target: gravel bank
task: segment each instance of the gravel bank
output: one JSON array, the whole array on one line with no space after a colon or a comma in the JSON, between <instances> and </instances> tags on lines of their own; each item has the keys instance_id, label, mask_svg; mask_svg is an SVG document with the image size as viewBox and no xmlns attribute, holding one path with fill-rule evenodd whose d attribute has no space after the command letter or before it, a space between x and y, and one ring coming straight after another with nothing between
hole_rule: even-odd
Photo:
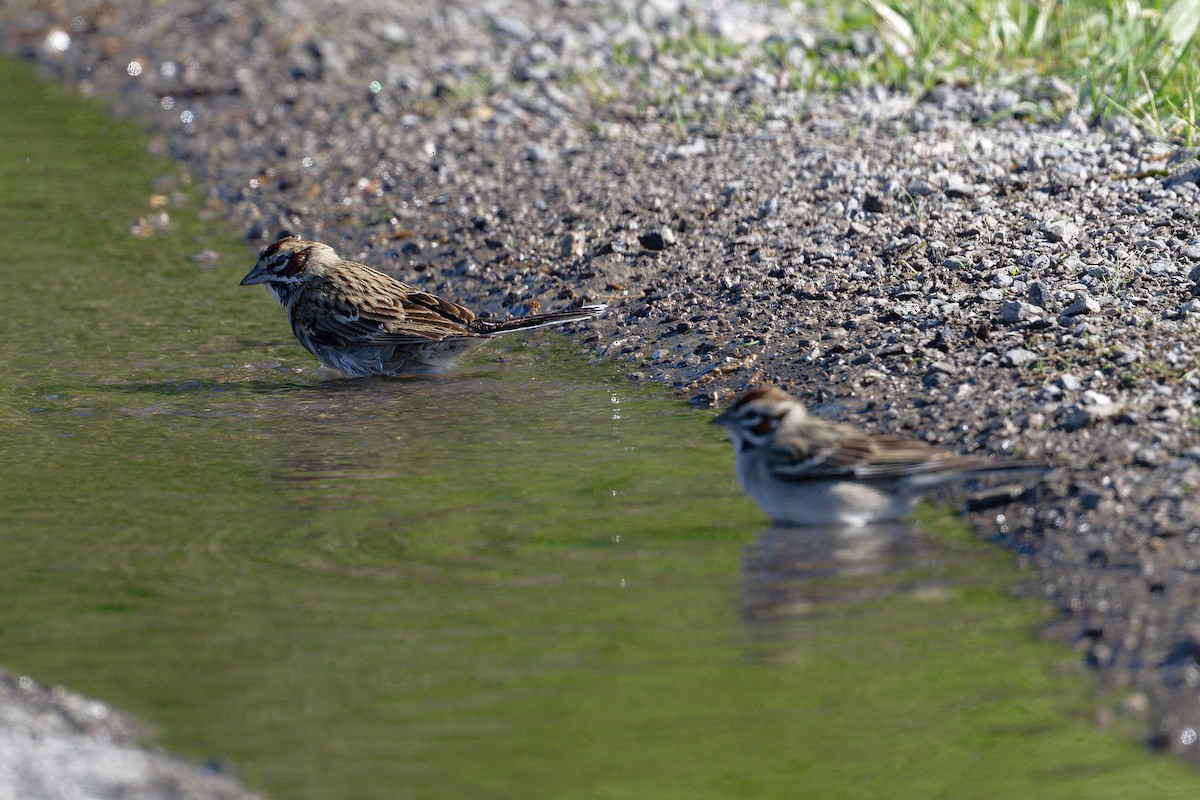
<instances>
[{"instance_id":1,"label":"gravel bank","mask_svg":"<svg viewBox=\"0 0 1200 800\"><path fill-rule=\"evenodd\" d=\"M821 97L803 91L811 57L845 64L881 45L869 37L831 38L796 12L738 0L525 0L397 5L391 2L312 2L11 0L0 9L0 47L35 58L51 73L148 122L157 148L200 176L212 210L245 225L250 251L283 231L303 233L422 286L493 313L549 309L580 298L611 302L606 318L575 330L591 354L625 361L639 379L664 382L706 406L760 378L779 382L833 415L959 448L1058 460L1069 468L1028 506L1011 505L972 515L981 533L1011 546L1035 567L1027 590L1061 605L1063 618L1052 628L1112 685L1129 689L1119 712L1144 716L1153 746L1192 754L1200 720L1200 427L1200 237L1196 223L1199 170L1193 154L1147 139L1126 124L1096 129L1065 86L1035 79L1004 89L940 87L919 101L874 89Z\"/></svg>"}]
</instances>

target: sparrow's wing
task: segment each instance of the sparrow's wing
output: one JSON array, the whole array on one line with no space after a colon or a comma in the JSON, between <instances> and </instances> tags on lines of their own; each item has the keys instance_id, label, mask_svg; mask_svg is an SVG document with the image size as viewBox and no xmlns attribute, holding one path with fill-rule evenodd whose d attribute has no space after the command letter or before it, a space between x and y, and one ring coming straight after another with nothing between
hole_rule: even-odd
<instances>
[{"instance_id":1,"label":"sparrow's wing","mask_svg":"<svg viewBox=\"0 0 1200 800\"><path fill-rule=\"evenodd\" d=\"M767 456L774 475L787 480L874 479L880 480L955 469L971 468L985 464L987 460L959 456L938 449L919 441L891 435L872 435L844 425L821 422L811 428L776 441Z\"/></svg>"},{"instance_id":2,"label":"sparrow's wing","mask_svg":"<svg viewBox=\"0 0 1200 800\"><path fill-rule=\"evenodd\" d=\"M812 480L823 480L854 477L856 465L862 464L870 449L866 436L845 426L823 424L783 437L777 437L768 452L768 463L773 473L780 478L799 481Z\"/></svg>"},{"instance_id":3,"label":"sparrow's wing","mask_svg":"<svg viewBox=\"0 0 1200 800\"><path fill-rule=\"evenodd\" d=\"M326 284L321 289L310 292L305 302L294 303L293 325L303 329L314 342L332 345L354 346L408 344L442 340L450 336L472 336L466 326L476 317L469 309L402 283L362 265L354 265L361 267L350 280Z\"/></svg>"}]
</instances>

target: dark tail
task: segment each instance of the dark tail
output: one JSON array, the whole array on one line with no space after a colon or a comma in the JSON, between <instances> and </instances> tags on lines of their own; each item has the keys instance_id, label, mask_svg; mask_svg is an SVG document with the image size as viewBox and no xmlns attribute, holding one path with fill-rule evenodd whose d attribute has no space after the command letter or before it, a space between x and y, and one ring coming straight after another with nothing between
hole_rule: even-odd
<instances>
[{"instance_id":1,"label":"dark tail","mask_svg":"<svg viewBox=\"0 0 1200 800\"><path fill-rule=\"evenodd\" d=\"M493 321L476 320L471 326L476 333L491 335L528 330L547 326L558 325L590 319L596 317L606 309L606 304L586 306L574 309Z\"/></svg>"}]
</instances>

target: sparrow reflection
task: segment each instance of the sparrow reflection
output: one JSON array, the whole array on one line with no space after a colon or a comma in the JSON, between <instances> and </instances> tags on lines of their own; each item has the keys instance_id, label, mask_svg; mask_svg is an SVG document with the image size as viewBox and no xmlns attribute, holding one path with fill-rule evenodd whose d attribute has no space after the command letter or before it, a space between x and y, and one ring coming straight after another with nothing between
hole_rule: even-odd
<instances>
[{"instance_id":1,"label":"sparrow reflection","mask_svg":"<svg viewBox=\"0 0 1200 800\"><path fill-rule=\"evenodd\" d=\"M877 580L881 576L931 565L937 557L937 549L929 544L914 525L908 522L893 522L862 526L773 526L763 531L744 550L740 566L741 616L749 623L777 621L809 615L820 606L858 602L898 592L895 580Z\"/></svg>"}]
</instances>

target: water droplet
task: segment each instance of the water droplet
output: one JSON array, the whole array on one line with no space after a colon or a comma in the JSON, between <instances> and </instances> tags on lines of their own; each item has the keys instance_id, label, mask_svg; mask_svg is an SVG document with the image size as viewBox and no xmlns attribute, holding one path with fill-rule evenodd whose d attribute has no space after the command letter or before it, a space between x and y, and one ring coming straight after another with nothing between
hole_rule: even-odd
<instances>
[{"instance_id":1,"label":"water droplet","mask_svg":"<svg viewBox=\"0 0 1200 800\"><path fill-rule=\"evenodd\" d=\"M127 66L127 73L133 77L137 77L141 75L143 69L141 64L137 61L131 61Z\"/></svg>"}]
</instances>

